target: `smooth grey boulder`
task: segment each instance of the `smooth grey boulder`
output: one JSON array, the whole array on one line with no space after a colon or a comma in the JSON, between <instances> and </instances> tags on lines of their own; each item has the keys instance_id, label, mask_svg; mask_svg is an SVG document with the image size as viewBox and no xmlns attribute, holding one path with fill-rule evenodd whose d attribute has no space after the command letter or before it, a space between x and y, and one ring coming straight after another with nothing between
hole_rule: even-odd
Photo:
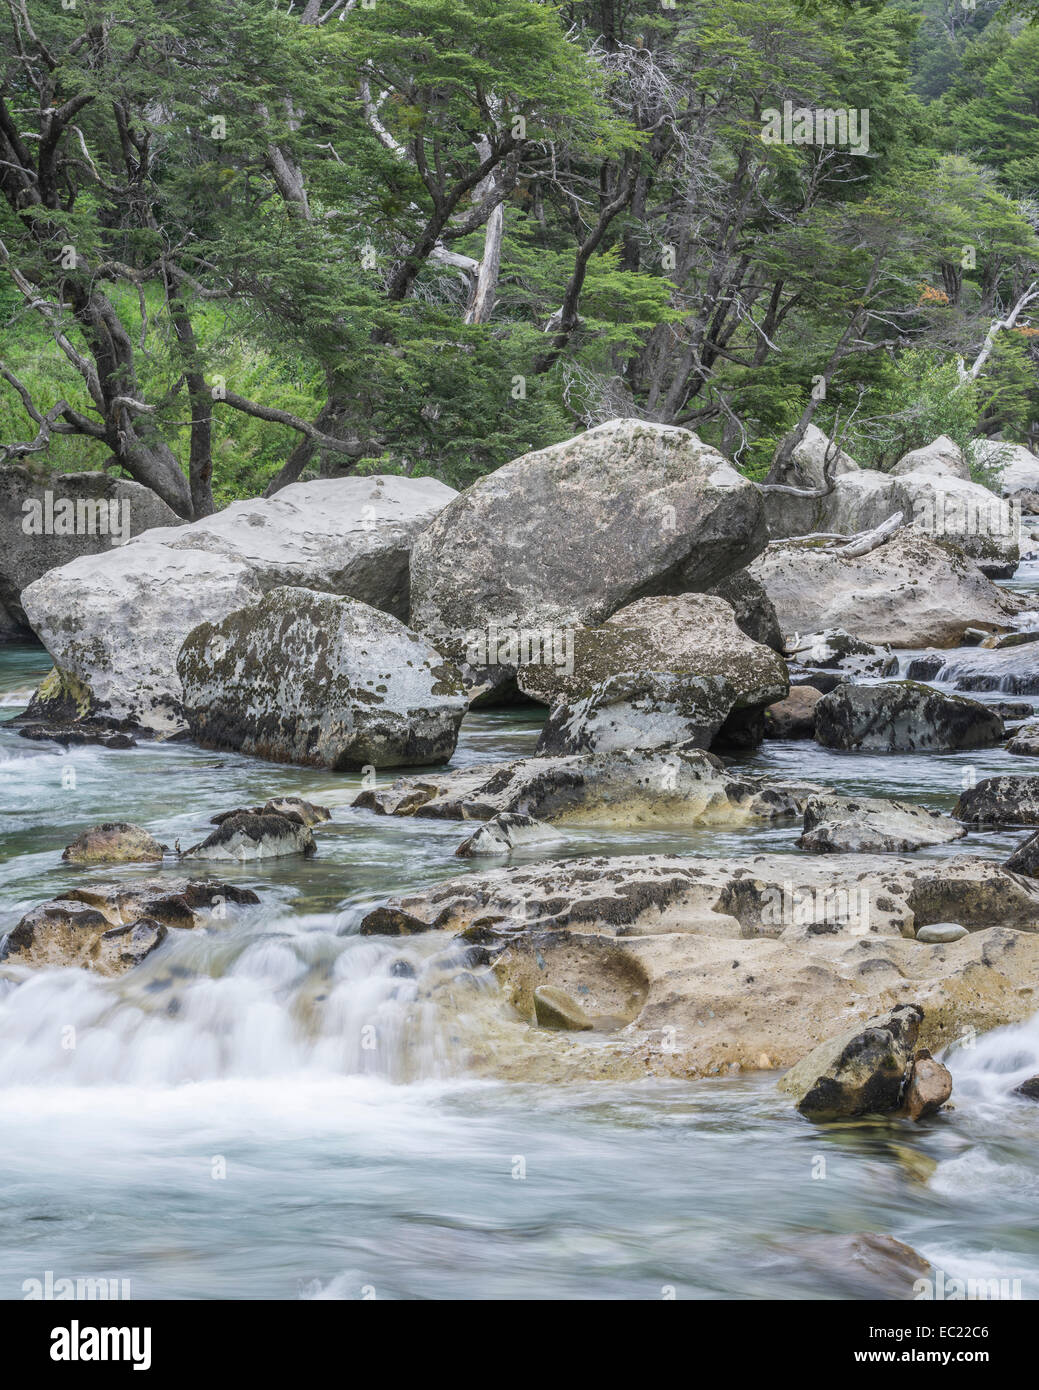
<instances>
[{"instance_id":1,"label":"smooth grey boulder","mask_svg":"<svg viewBox=\"0 0 1039 1390\"><path fill-rule=\"evenodd\" d=\"M970 468L959 447L947 436L941 435L929 445L911 451L902 456L891 470L894 477L912 473L956 478L966 481L971 481Z\"/></svg>"},{"instance_id":2,"label":"smooth grey boulder","mask_svg":"<svg viewBox=\"0 0 1039 1390\"><path fill-rule=\"evenodd\" d=\"M687 430L631 419L606 422L568 441L516 459L475 482L440 513L416 543L411 557L412 625L449 656L496 678L510 675L520 663L510 657L509 640L521 631L548 633L600 623L628 603L645 595L705 590L746 565L763 547L767 538L761 492L715 451Z\"/></svg>"},{"instance_id":3,"label":"smooth grey boulder","mask_svg":"<svg viewBox=\"0 0 1039 1390\"><path fill-rule=\"evenodd\" d=\"M924 1012L920 1006L911 1004L898 1007L821 1044L787 1072L778 1084L781 1090L793 1096L798 1110L809 1119L828 1121L873 1113L889 1113L899 1109L906 1076L913 1058Z\"/></svg>"},{"instance_id":4,"label":"smooth grey boulder","mask_svg":"<svg viewBox=\"0 0 1039 1390\"><path fill-rule=\"evenodd\" d=\"M868 643L886 644L894 648L956 646L969 626L993 631L1003 629L1029 604L1025 598L1002 589L985 576L972 561L952 547L906 527L881 546L855 559L842 556L840 552L799 540L775 541L748 569L765 587L785 633L814 633L841 628Z\"/></svg>"},{"instance_id":5,"label":"smooth grey boulder","mask_svg":"<svg viewBox=\"0 0 1039 1390\"><path fill-rule=\"evenodd\" d=\"M909 680L871 685L842 685L823 697L815 707L817 741L825 747L883 752L956 750L994 746L1004 735L1003 721L986 706L959 696L947 694Z\"/></svg>"},{"instance_id":6,"label":"smooth grey boulder","mask_svg":"<svg viewBox=\"0 0 1039 1390\"><path fill-rule=\"evenodd\" d=\"M820 488L824 485L826 471L832 479L850 472L859 472L859 466L851 456L832 444L828 436L817 425L809 424L803 439L794 447L789 464L785 467L781 466L774 460L766 481L806 489Z\"/></svg>"},{"instance_id":7,"label":"smooth grey boulder","mask_svg":"<svg viewBox=\"0 0 1039 1390\"><path fill-rule=\"evenodd\" d=\"M0 641L26 637L32 632L20 599L21 591L49 571L85 555L102 554L153 527L179 527L183 521L152 490L133 481L116 478L104 473L43 474L20 465L0 466L0 530L4 539L0 552Z\"/></svg>"},{"instance_id":8,"label":"smooth grey boulder","mask_svg":"<svg viewBox=\"0 0 1039 1390\"><path fill-rule=\"evenodd\" d=\"M388 477L330 479L296 484L271 497L236 503L214 516L173 529L154 529L114 551L79 559L46 574L25 590L22 600L31 625L56 662L59 682L75 681L81 696L76 718L104 718L168 737L186 731L176 662L183 640L200 622L217 621L275 587L290 584L351 597L398 616L407 614L408 558L415 537L456 493L436 480ZM32 705L34 719L43 720L61 716L44 683Z\"/></svg>"},{"instance_id":9,"label":"smooth grey boulder","mask_svg":"<svg viewBox=\"0 0 1039 1390\"><path fill-rule=\"evenodd\" d=\"M701 751L662 750L583 754L557 758L535 757L467 768L451 773L400 779L391 786L366 789L351 804L380 814L487 821L504 811L554 822L572 819L597 824L627 825L657 819L668 823L741 824L756 818L771 819L799 814L807 797L821 789L814 785L731 774L717 756Z\"/></svg>"},{"instance_id":10,"label":"smooth grey boulder","mask_svg":"<svg viewBox=\"0 0 1039 1390\"><path fill-rule=\"evenodd\" d=\"M418 765L444 762L451 756L467 705L459 672L425 641L396 618L355 600L300 588L281 587L215 623L200 624L185 640L177 662L186 718L194 738L204 746L233 749L276 762L294 762L337 769Z\"/></svg>"},{"instance_id":11,"label":"smooth grey boulder","mask_svg":"<svg viewBox=\"0 0 1039 1390\"><path fill-rule=\"evenodd\" d=\"M953 810L952 815L967 824L1008 825L1039 825L1039 777L1009 775L985 778L961 793Z\"/></svg>"},{"instance_id":12,"label":"smooth grey boulder","mask_svg":"<svg viewBox=\"0 0 1039 1390\"><path fill-rule=\"evenodd\" d=\"M804 831L797 843L800 848L817 853L908 853L920 848L950 843L965 836L966 830L950 817L910 803L879 798L847 797L827 794L813 797L806 803L804 811Z\"/></svg>"},{"instance_id":13,"label":"smooth grey boulder","mask_svg":"<svg viewBox=\"0 0 1039 1390\"><path fill-rule=\"evenodd\" d=\"M832 490L820 498L770 492L765 495L770 536L775 539L830 533L850 536L874 529L900 512L908 526L919 534L950 543L993 577L1010 577L1020 560L1019 510L977 482L934 469L915 469L897 474L864 469L836 476Z\"/></svg>"},{"instance_id":14,"label":"smooth grey boulder","mask_svg":"<svg viewBox=\"0 0 1039 1390\"><path fill-rule=\"evenodd\" d=\"M999 484L1004 498L1021 500L1025 510L1035 511L1034 499L1039 498L1039 457L1025 446L996 440L979 440L973 443L974 456L982 466L998 474Z\"/></svg>"},{"instance_id":15,"label":"smooth grey boulder","mask_svg":"<svg viewBox=\"0 0 1039 1390\"><path fill-rule=\"evenodd\" d=\"M519 688L533 698L548 702L551 710L535 750L542 755L665 747L708 748L718 739L740 745L757 743L763 734L763 708L786 695L788 686L785 662L770 648L751 640L738 626L732 606L722 598L701 594L642 599L620 610L599 627L574 630L572 671L546 664L520 667L517 676Z\"/></svg>"},{"instance_id":16,"label":"smooth grey boulder","mask_svg":"<svg viewBox=\"0 0 1039 1390\"><path fill-rule=\"evenodd\" d=\"M968 929L957 923L934 923L917 928L915 939L925 944L950 944L964 938L969 935Z\"/></svg>"}]
</instances>

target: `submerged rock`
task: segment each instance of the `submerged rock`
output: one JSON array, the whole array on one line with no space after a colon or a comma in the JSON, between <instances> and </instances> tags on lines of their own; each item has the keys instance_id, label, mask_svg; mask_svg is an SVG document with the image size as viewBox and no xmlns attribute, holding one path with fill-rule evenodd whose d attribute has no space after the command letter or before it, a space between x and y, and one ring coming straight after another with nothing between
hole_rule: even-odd
<instances>
[{"instance_id":1,"label":"submerged rock","mask_svg":"<svg viewBox=\"0 0 1039 1390\"><path fill-rule=\"evenodd\" d=\"M1039 825L1039 777L1017 776L997 776L979 780L976 785L962 792L952 812L954 817L968 824L1003 825Z\"/></svg>"},{"instance_id":2,"label":"submerged rock","mask_svg":"<svg viewBox=\"0 0 1039 1390\"><path fill-rule=\"evenodd\" d=\"M815 707L817 741L825 747L886 752L965 749L994 746L1004 735L1003 721L986 706L959 696L947 694L914 682L904 681L870 685L843 685L822 698Z\"/></svg>"},{"instance_id":3,"label":"submerged rock","mask_svg":"<svg viewBox=\"0 0 1039 1390\"><path fill-rule=\"evenodd\" d=\"M798 815L805 799L818 787L727 773L719 758L703 751L670 751L581 754L557 758L537 757L477 766L435 776L399 779L392 786L368 789L357 795L352 805L382 814L488 821L503 811L554 822L572 819L587 823L620 825L659 821L675 823L740 824L752 819Z\"/></svg>"},{"instance_id":4,"label":"submerged rock","mask_svg":"<svg viewBox=\"0 0 1039 1390\"><path fill-rule=\"evenodd\" d=\"M823 693L811 685L792 685L787 697L769 706L764 714L764 734L766 738L785 739L809 739L815 736L815 708Z\"/></svg>"},{"instance_id":5,"label":"submerged rock","mask_svg":"<svg viewBox=\"0 0 1039 1390\"><path fill-rule=\"evenodd\" d=\"M876 798L851 798L828 794L813 797L807 802L804 812L804 832L797 843L801 849L819 853L906 853L925 847L949 843L966 835L966 830L949 817L910 803Z\"/></svg>"},{"instance_id":6,"label":"submerged rock","mask_svg":"<svg viewBox=\"0 0 1039 1390\"><path fill-rule=\"evenodd\" d=\"M71 966L90 969L104 975L119 975L139 963L162 943L170 928L192 928L223 913L228 903L242 905L260 902L254 892L217 880L166 879L84 886L36 907L23 917L4 940L0 960L38 968Z\"/></svg>"},{"instance_id":7,"label":"submerged rock","mask_svg":"<svg viewBox=\"0 0 1039 1390\"><path fill-rule=\"evenodd\" d=\"M599 623L636 598L649 594L703 591L745 566L763 547L767 538L761 493L716 451L685 429L622 418L602 424L570 440L521 457L477 480L439 515L416 542L411 561L411 624L448 656L497 676L511 674L520 663L509 649L510 638L522 631L554 632Z\"/></svg>"},{"instance_id":8,"label":"submerged rock","mask_svg":"<svg viewBox=\"0 0 1039 1390\"><path fill-rule=\"evenodd\" d=\"M64 850L61 857L64 861L77 864L93 864L141 862L161 862L166 848L148 832L137 826L121 822L106 822L85 830Z\"/></svg>"},{"instance_id":9,"label":"submerged rock","mask_svg":"<svg viewBox=\"0 0 1039 1390\"><path fill-rule=\"evenodd\" d=\"M786 1073L778 1088L793 1096L798 1110L809 1119L827 1121L873 1113L889 1113L899 1109L906 1074L914 1053L925 1010L913 1003L895 1008L822 1043Z\"/></svg>"},{"instance_id":10,"label":"submerged rock","mask_svg":"<svg viewBox=\"0 0 1039 1390\"><path fill-rule=\"evenodd\" d=\"M230 748L274 761L300 763L336 769L442 763L451 756L467 705L459 672L421 638L393 617L352 599L295 588L277 588L259 602L230 614L220 622L200 625L186 638L178 660L185 714L195 739L205 747Z\"/></svg>"},{"instance_id":11,"label":"submerged rock","mask_svg":"<svg viewBox=\"0 0 1039 1390\"><path fill-rule=\"evenodd\" d=\"M869 643L901 648L950 647L959 644L966 627L981 627L990 632L1008 627L1015 615L1028 607L1027 599L1000 588L956 548L906 527L884 544L860 557L848 558L810 542L793 539L773 543L748 569L764 586L785 632L812 633L841 629Z\"/></svg>"},{"instance_id":12,"label":"submerged rock","mask_svg":"<svg viewBox=\"0 0 1039 1390\"><path fill-rule=\"evenodd\" d=\"M257 813L243 810L231 813L219 821L216 829L201 842L185 851L181 857L185 860L229 860L238 862L255 859L297 856L310 857L317 851L312 831L297 814Z\"/></svg>"},{"instance_id":13,"label":"submerged rock","mask_svg":"<svg viewBox=\"0 0 1039 1390\"><path fill-rule=\"evenodd\" d=\"M38 720L97 717L126 722L166 737L186 731L176 660L185 637L202 622L217 622L278 585L297 585L354 598L403 618L408 606L408 559L414 538L457 493L436 480L387 476L332 479L293 484L272 497L238 502L212 516L179 527L151 529L118 549L77 559L31 583L21 596L30 624L49 651L62 677L76 680L83 695L80 709L72 716L57 714L43 685L32 703L32 717Z\"/></svg>"}]
</instances>

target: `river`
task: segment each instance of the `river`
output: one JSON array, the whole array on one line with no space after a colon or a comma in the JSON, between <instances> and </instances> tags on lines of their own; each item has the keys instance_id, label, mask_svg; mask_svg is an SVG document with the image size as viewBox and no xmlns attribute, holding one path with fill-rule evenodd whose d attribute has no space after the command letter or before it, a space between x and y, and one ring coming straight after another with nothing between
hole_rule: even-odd
<instances>
[{"instance_id":1,"label":"river","mask_svg":"<svg viewBox=\"0 0 1039 1390\"><path fill-rule=\"evenodd\" d=\"M362 913L391 894L463 872L457 823L387 818L351 810L357 777L273 765L177 743L111 751L26 742L0 723L0 934L31 906L84 878L140 877L140 869L77 871L60 864L60 850L84 827L111 818L141 824L170 846L203 838L213 813L291 792L331 807L315 859L230 868L225 875L258 890L263 905L194 932L175 932L141 967L115 981L69 970L42 970L20 985L0 966L0 1298L22 1299L25 1280L87 1277L128 1280L133 1298L844 1298L891 1292L851 1267L842 1238L862 1231L889 1234L913 1246L951 1277L1019 1279L1023 1298L1039 1294L1039 1108L1009 1095L1016 1082L1039 1071L1039 1020L998 1031L951 1055L955 1109L923 1125L867 1120L816 1128L796 1115L768 1072L686 1082L576 1083L551 1087L477 1080L466 1069L496 998L486 977L446 994L432 986L458 968L446 935L384 941L355 934ZM739 760L743 766L950 809L969 778L1039 768L998 748L966 754L891 756L836 753L805 742L772 742ZM799 827L789 824L732 830L570 831L553 854L792 852ZM452 767L532 752L540 720L527 708L468 716ZM50 662L37 647L0 647L0 720L17 712ZM944 852L1005 856L1022 835L980 832ZM1039 589L1034 564L1023 566L1012 587Z\"/></svg>"}]
</instances>

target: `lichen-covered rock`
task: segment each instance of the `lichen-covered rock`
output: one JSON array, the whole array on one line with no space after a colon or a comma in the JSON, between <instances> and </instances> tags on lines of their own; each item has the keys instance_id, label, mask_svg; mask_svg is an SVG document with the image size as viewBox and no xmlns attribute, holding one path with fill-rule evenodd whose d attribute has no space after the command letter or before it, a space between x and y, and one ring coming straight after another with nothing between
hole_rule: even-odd
<instances>
[{"instance_id":1,"label":"lichen-covered rock","mask_svg":"<svg viewBox=\"0 0 1039 1390\"><path fill-rule=\"evenodd\" d=\"M816 722L815 737L821 745L832 748L887 752L967 749L997 745L1004 735L1003 721L986 706L960 696L950 695L909 680L872 685L842 685L822 698L815 707Z\"/></svg>"},{"instance_id":2,"label":"lichen-covered rock","mask_svg":"<svg viewBox=\"0 0 1039 1390\"><path fill-rule=\"evenodd\" d=\"M1012 872L1039 879L1039 831L1027 837L1004 862L1004 867Z\"/></svg>"},{"instance_id":3,"label":"lichen-covered rock","mask_svg":"<svg viewBox=\"0 0 1039 1390\"><path fill-rule=\"evenodd\" d=\"M1002 825L1039 825L1039 777L1019 776L996 776L983 779L961 793L952 813L958 819L969 824Z\"/></svg>"},{"instance_id":4,"label":"lichen-covered rock","mask_svg":"<svg viewBox=\"0 0 1039 1390\"><path fill-rule=\"evenodd\" d=\"M8 638L30 635L29 623L20 600L21 591L49 571L85 555L102 554L153 527L178 527L182 521L149 487L102 473L47 474L40 476L22 465L0 466L0 526L4 539L0 557L0 612L7 611L11 626Z\"/></svg>"},{"instance_id":5,"label":"lichen-covered rock","mask_svg":"<svg viewBox=\"0 0 1039 1390\"><path fill-rule=\"evenodd\" d=\"M917 1122L936 1114L951 1097L953 1085L951 1073L944 1065L932 1057L928 1049L920 1049L910 1066L904 1091L903 1112L907 1119Z\"/></svg>"},{"instance_id":6,"label":"lichen-covered rock","mask_svg":"<svg viewBox=\"0 0 1039 1390\"><path fill-rule=\"evenodd\" d=\"M163 736L185 732L176 660L184 639L199 623L219 620L279 585L297 585L351 597L403 618L408 612L408 559L415 537L456 493L435 479L390 477L341 478L295 484L270 497L238 502L213 516L173 529L162 526L102 555L86 556L53 570L29 586L22 597L28 619L61 671L78 683L83 695L77 719L92 716L130 723ZM66 722L41 689L33 705L33 719Z\"/></svg>"},{"instance_id":7,"label":"lichen-covered rock","mask_svg":"<svg viewBox=\"0 0 1039 1390\"><path fill-rule=\"evenodd\" d=\"M105 864L162 861L165 848L150 833L135 825L121 822L106 822L90 828L81 833L61 854L64 861L77 864Z\"/></svg>"},{"instance_id":8,"label":"lichen-covered rock","mask_svg":"<svg viewBox=\"0 0 1039 1390\"><path fill-rule=\"evenodd\" d=\"M819 1045L780 1080L780 1089L793 1096L798 1110L808 1118L825 1121L873 1113L891 1113L899 1108L906 1074L915 1050L924 1011L916 1004L896 1008Z\"/></svg>"},{"instance_id":9,"label":"lichen-covered rock","mask_svg":"<svg viewBox=\"0 0 1039 1390\"><path fill-rule=\"evenodd\" d=\"M105 975L121 974L140 962L163 942L170 928L191 928L224 915L227 904L244 905L260 901L254 892L217 880L144 880L120 884L95 884L69 891L60 898L42 904L25 914L4 940L0 960L36 968L68 966L86 968Z\"/></svg>"},{"instance_id":10,"label":"lichen-covered rock","mask_svg":"<svg viewBox=\"0 0 1039 1390\"><path fill-rule=\"evenodd\" d=\"M804 809L804 832L797 842L800 848L817 853L907 853L921 848L949 843L966 836L966 829L949 817L914 804L878 798L856 798L827 794L810 798Z\"/></svg>"},{"instance_id":11,"label":"lichen-covered rock","mask_svg":"<svg viewBox=\"0 0 1039 1390\"><path fill-rule=\"evenodd\" d=\"M503 812L484 822L460 843L455 852L457 857L508 856L514 848L525 848L559 842L560 836L559 831L529 815Z\"/></svg>"},{"instance_id":12,"label":"lichen-covered rock","mask_svg":"<svg viewBox=\"0 0 1039 1390\"><path fill-rule=\"evenodd\" d=\"M411 561L411 623L447 655L493 674L511 674L520 663L509 658L507 633L556 631L600 623L623 606L646 594L703 591L749 563L767 540L761 493L715 450L684 429L628 419L606 422L568 441L519 458L476 481L438 516L415 544ZM483 660L472 650L483 641Z\"/></svg>"},{"instance_id":13,"label":"lichen-covered rock","mask_svg":"<svg viewBox=\"0 0 1039 1390\"><path fill-rule=\"evenodd\" d=\"M472 767L446 774L398 779L392 786L366 789L351 804L382 814L485 821L506 811L551 822L577 820L587 823L621 825L657 821L672 823L739 824L758 818L770 819L800 814L806 797L819 790L817 786L730 774L718 758L704 751L624 751L553 758L537 757Z\"/></svg>"},{"instance_id":14,"label":"lichen-covered rock","mask_svg":"<svg viewBox=\"0 0 1039 1390\"><path fill-rule=\"evenodd\" d=\"M234 749L263 758L341 769L429 764L446 761L452 754L467 704L458 670L399 620L354 600L297 588L280 588L217 623L202 624L187 637L177 661L185 712L193 737L204 746Z\"/></svg>"},{"instance_id":15,"label":"lichen-covered rock","mask_svg":"<svg viewBox=\"0 0 1039 1390\"><path fill-rule=\"evenodd\" d=\"M821 691L812 686L802 685L792 685L786 698L770 705L764 712L764 737L778 739L810 739L814 737L815 727L815 707L822 695Z\"/></svg>"},{"instance_id":16,"label":"lichen-covered rock","mask_svg":"<svg viewBox=\"0 0 1039 1390\"><path fill-rule=\"evenodd\" d=\"M273 813L256 813L242 809L220 819L215 830L201 842L185 851L181 857L186 860L237 861L296 856L311 857L317 850L311 829L296 815L290 816Z\"/></svg>"},{"instance_id":17,"label":"lichen-covered rock","mask_svg":"<svg viewBox=\"0 0 1039 1390\"><path fill-rule=\"evenodd\" d=\"M538 743L537 753L550 755L632 748L707 748L716 741L742 744L760 742L763 709L787 693L786 665L772 649L749 639L736 623L732 606L712 595L692 594L673 597L645 598L625 607L601 626L574 631L572 671L548 665L521 667L517 676L519 687L533 698L548 702L552 708Z\"/></svg>"},{"instance_id":18,"label":"lichen-covered rock","mask_svg":"<svg viewBox=\"0 0 1039 1390\"><path fill-rule=\"evenodd\" d=\"M763 584L785 633L813 633L840 628L867 642L901 648L956 646L969 626L994 631L1007 627L1029 601L994 584L972 561L954 547L906 527L882 546L854 559L810 542L791 540L773 542L749 567L751 574Z\"/></svg>"},{"instance_id":19,"label":"lichen-covered rock","mask_svg":"<svg viewBox=\"0 0 1039 1390\"><path fill-rule=\"evenodd\" d=\"M819 670L838 670L850 676L888 676L898 671L898 659L894 657L889 646L868 643L839 628L831 631L801 636L795 647L789 649L789 655L805 666Z\"/></svg>"}]
</instances>

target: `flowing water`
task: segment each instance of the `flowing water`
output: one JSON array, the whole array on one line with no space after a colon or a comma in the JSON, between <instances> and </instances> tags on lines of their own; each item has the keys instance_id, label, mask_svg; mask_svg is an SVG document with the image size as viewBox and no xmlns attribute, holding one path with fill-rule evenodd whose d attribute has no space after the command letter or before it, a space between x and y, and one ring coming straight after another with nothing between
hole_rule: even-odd
<instances>
[{"instance_id":1,"label":"flowing water","mask_svg":"<svg viewBox=\"0 0 1039 1390\"><path fill-rule=\"evenodd\" d=\"M855 1271L843 1238L872 1230L905 1240L953 1277L1019 1279L1023 1298L1039 1294L1039 1106L1011 1096L1014 1085L1039 1071L1039 1020L993 1033L951 1056L957 1109L921 1126L870 1121L815 1128L797 1117L768 1073L701 1080L542 1086L474 1080L467 1071L497 1000L493 982L464 970L446 934L384 941L355 934L362 913L391 894L463 872L457 823L381 818L349 808L360 782L347 775L282 767L178 744L109 750L30 743L0 723L0 934L30 906L84 879L139 878L140 869L77 871L59 863L60 850L85 826L113 817L144 825L170 846L201 839L214 812L292 792L333 808L315 859L219 869L260 893L263 905L170 937L141 967L115 981L72 970L0 970L0 1298L22 1298L24 1281L83 1277L128 1280L134 1298L841 1298L889 1292ZM830 753L811 743L771 743L740 761L748 768L825 782L848 792L903 797L947 811L973 777L1039 768L1002 750L900 757ZM552 854L796 852L797 826L729 830L569 831ZM471 714L451 766L530 753L537 736L537 710ZM0 718L17 711L50 663L38 647L0 649ZM981 832L947 850L1003 857L1022 836ZM1039 587L1024 566L1015 586Z\"/></svg>"}]
</instances>

